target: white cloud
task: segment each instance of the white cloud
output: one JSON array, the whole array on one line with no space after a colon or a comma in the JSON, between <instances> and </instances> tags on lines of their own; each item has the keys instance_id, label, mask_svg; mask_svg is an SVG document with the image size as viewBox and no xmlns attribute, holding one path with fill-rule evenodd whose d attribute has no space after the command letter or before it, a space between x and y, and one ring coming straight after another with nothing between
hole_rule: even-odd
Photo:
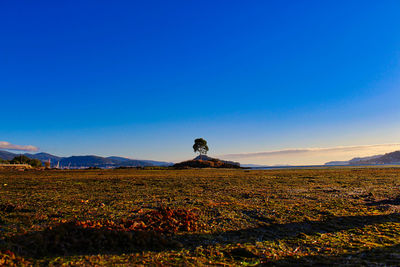
<instances>
[{"instance_id":1,"label":"white cloud","mask_svg":"<svg viewBox=\"0 0 400 267\"><path fill-rule=\"evenodd\" d=\"M38 151L38 148L34 146L30 145L15 145L5 141L0 141L0 149L16 150L27 151Z\"/></svg>"},{"instance_id":2,"label":"white cloud","mask_svg":"<svg viewBox=\"0 0 400 267\"><path fill-rule=\"evenodd\" d=\"M343 146L320 148L298 148L279 150L259 152L243 153L221 155L220 157L226 159L237 160L248 163L278 164L322 164L327 161L348 160L354 157L359 157L368 156L390 152L397 150L400 150L400 143L393 144L379 144L371 145L349 146Z\"/></svg>"}]
</instances>

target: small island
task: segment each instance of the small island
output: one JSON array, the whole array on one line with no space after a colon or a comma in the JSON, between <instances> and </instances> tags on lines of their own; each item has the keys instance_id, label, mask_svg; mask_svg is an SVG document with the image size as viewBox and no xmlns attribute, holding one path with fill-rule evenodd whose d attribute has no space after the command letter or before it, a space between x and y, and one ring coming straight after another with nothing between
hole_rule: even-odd
<instances>
[{"instance_id":1,"label":"small island","mask_svg":"<svg viewBox=\"0 0 400 267\"><path fill-rule=\"evenodd\" d=\"M237 169L241 168L240 163L231 161L227 161L215 158L210 157L206 155L209 150L206 140L202 138L198 138L194 140L193 151L200 154L197 157L191 160L181 162L173 165L173 168L179 169L198 168L233 168Z\"/></svg>"}]
</instances>

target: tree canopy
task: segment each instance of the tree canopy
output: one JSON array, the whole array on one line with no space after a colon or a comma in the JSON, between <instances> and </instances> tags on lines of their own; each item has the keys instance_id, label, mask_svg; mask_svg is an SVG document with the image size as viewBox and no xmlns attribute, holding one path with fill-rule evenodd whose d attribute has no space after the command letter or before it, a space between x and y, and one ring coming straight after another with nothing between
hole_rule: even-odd
<instances>
[{"instance_id":1,"label":"tree canopy","mask_svg":"<svg viewBox=\"0 0 400 267\"><path fill-rule=\"evenodd\" d=\"M32 166L33 167L41 167L43 166L41 161L37 159L32 159L24 155L20 155L13 158L10 162L12 164L27 164Z\"/></svg>"},{"instance_id":2,"label":"tree canopy","mask_svg":"<svg viewBox=\"0 0 400 267\"><path fill-rule=\"evenodd\" d=\"M194 142L193 149L196 154L197 151L200 155L201 156L207 154L207 153L209 150L206 140L202 138L198 138L194 140Z\"/></svg>"}]
</instances>

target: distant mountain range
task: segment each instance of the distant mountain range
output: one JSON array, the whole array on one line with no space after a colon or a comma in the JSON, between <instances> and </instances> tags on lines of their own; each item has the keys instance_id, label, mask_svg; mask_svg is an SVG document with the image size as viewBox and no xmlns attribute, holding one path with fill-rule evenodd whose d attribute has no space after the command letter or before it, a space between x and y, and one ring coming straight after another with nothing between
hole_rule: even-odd
<instances>
[{"instance_id":1,"label":"distant mountain range","mask_svg":"<svg viewBox=\"0 0 400 267\"><path fill-rule=\"evenodd\" d=\"M127 167L137 167L160 166L170 166L174 164L171 162L167 162L147 160L139 160L122 157L113 156L109 157L103 157L91 155L84 156L80 156L62 157L57 156L46 153L40 153L34 154L26 153L22 155L24 155L30 158L35 159L40 159L43 163L48 161L50 158L51 166L54 167L58 165L61 168L82 168L95 167L104 168ZM17 154L8 151L0 150L0 159L10 160L17 156L22 154Z\"/></svg>"},{"instance_id":2,"label":"distant mountain range","mask_svg":"<svg viewBox=\"0 0 400 267\"><path fill-rule=\"evenodd\" d=\"M396 152L387 153L383 155L378 155L359 158L361 157L354 158L348 161L333 161L325 163L325 165L331 166L336 165L389 165L394 164L392 165L400 164L400 151L394 151Z\"/></svg>"},{"instance_id":3,"label":"distant mountain range","mask_svg":"<svg viewBox=\"0 0 400 267\"><path fill-rule=\"evenodd\" d=\"M175 163L169 162L146 160L139 160L116 156L106 157L94 156L96 155L79 156L61 157L42 152L34 154L28 153L22 154L33 159L38 159L44 163L50 159L52 168L58 165L61 168L83 168L94 167L105 168L128 167L138 167L161 166L171 166ZM393 165L400 164L400 151L396 151L382 155L377 155L366 157L357 157L347 161L333 161L325 163L325 166L346 165ZM0 150L0 159L9 160L21 154L9 152L10 151ZM260 167L267 167L267 166L248 164L246 164L242 167L251 167L255 168ZM201 157L204 160L209 160L214 159L205 155ZM223 162L230 164L234 164L238 165L240 163L220 160ZM199 160L201 156L197 156L194 160Z\"/></svg>"}]
</instances>

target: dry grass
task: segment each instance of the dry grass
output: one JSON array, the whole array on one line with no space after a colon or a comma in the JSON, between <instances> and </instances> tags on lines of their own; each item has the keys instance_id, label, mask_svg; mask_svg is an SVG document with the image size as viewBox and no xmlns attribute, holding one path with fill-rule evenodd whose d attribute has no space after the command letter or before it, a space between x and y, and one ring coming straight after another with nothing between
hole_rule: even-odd
<instances>
[{"instance_id":1,"label":"dry grass","mask_svg":"<svg viewBox=\"0 0 400 267\"><path fill-rule=\"evenodd\" d=\"M365 265L400 265L400 214L400 168L329 168L325 169L280 170L205 170L139 170L35 171L0 171L0 252L0 261L18 265L111 265L143 264L174 265L178 264L195 265L256 265L260 264L273 265L324 265L336 264ZM172 231L162 231L158 229L175 229Z\"/></svg>"}]
</instances>

